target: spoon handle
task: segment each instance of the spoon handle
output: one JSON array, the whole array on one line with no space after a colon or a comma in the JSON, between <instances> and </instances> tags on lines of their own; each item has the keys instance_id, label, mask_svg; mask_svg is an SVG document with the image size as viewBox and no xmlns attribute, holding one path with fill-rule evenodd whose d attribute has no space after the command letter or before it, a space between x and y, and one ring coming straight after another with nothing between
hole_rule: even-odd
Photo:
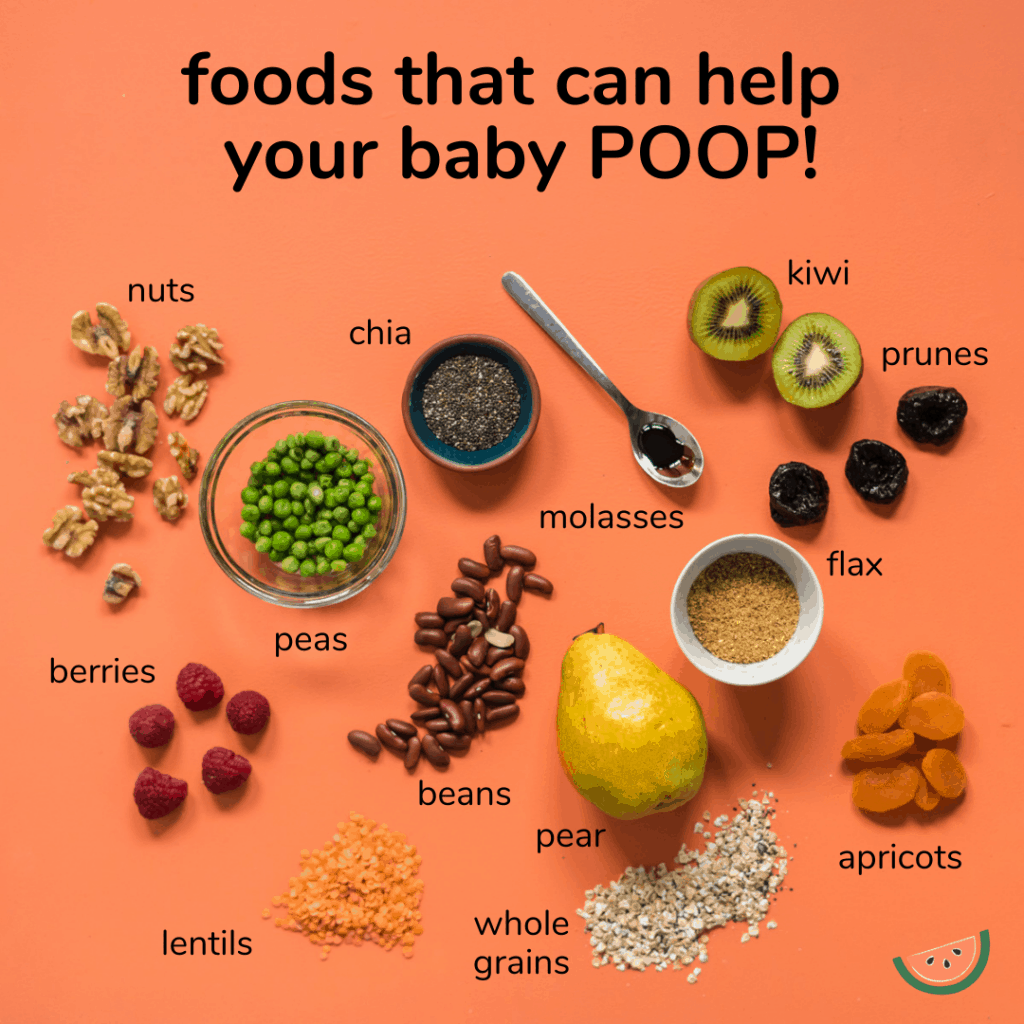
<instances>
[{"instance_id":1,"label":"spoon handle","mask_svg":"<svg viewBox=\"0 0 1024 1024\"><path fill-rule=\"evenodd\" d=\"M573 337L550 309L520 275L507 271L502 278L502 283L507 292L517 303L549 336L552 340L601 386L629 417L636 409L622 394L593 359Z\"/></svg>"}]
</instances>

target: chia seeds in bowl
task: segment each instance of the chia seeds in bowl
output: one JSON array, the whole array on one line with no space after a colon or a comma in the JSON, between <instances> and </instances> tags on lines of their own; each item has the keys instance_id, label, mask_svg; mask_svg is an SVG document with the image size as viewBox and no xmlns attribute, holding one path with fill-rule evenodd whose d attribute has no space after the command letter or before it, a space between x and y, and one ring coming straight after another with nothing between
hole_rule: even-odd
<instances>
[{"instance_id":1,"label":"chia seeds in bowl","mask_svg":"<svg viewBox=\"0 0 1024 1024\"><path fill-rule=\"evenodd\" d=\"M462 355L448 358L433 371L423 387L422 408L427 425L437 438L444 443L461 451L473 452L494 447L509 436L518 418L520 409L519 392L511 372L495 359L478 355Z\"/></svg>"}]
</instances>

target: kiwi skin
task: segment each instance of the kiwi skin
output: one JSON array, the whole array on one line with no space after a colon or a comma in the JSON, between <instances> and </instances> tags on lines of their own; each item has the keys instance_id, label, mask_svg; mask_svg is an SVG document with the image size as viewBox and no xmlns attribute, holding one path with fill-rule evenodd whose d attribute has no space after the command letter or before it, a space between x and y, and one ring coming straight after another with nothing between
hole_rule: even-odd
<instances>
[{"instance_id":1,"label":"kiwi skin","mask_svg":"<svg viewBox=\"0 0 1024 1024\"><path fill-rule=\"evenodd\" d=\"M697 286L691 296L687 313L687 321L688 331L691 341L706 354L723 361L748 361L761 355L772 347L777 337L782 315L782 301L777 288L768 276L754 268L742 266L732 268L710 276ZM770 297L774 299L778 312L774 325L774 330L768 329L756 348L743 351L743 346L738 344L733 348L718 347L714 350L697 338L693 325L697 302L703 290L712 283L727 276L744 273L757 274L771 290Z\"/></svg>"},{"instance_id":2,"label":"kiwi skin","mask_svg":"<svg viewBox=\"0 0 1024 1024\"><path fill-rule=\"evenodd\" d=\"M835 403L855 388L863 377L864 365L863 355L858 341L848 327L832 315L823 313L812 313L802 315L788 325L779 338L772 355L772 367L776 385L781 396L788 402L802 408L811 409L822 408ZM791 331L801 332L815 320L821 318L836 325L846 337L840 339L851 356L855 353L858 366L855 378L840 389L830 384L831 395L808 387L801 389L793 384L784 366L785 356L781 350L789 343Z\"/></svg>"}]
</instances>

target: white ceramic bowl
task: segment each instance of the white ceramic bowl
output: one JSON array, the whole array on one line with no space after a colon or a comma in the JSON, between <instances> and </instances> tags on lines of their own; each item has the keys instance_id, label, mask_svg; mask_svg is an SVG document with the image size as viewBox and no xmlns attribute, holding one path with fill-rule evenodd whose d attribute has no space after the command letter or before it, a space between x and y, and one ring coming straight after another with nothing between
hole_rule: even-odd
<instances>
[{"instance_id":1,"label":"white ceramic bowl","mask_svg":"<svg viewBox=\"0 0 1024 1024\"><path fill-rule=\"evenodd\" d=\"M773 537L757 534L740 534L726 537L709 544L695 555L680 574L673 592L670 612L674 634L681 649L694 666L710 677L728 684L740 686L761 685L783 677L799 665L809 653L817 641L823 621L823 596L817 577L808 562L791 546ZM687 598L692 583L704 568L725 555L734 553L756 553L773 560L787 572L796 588L800 604L800 613L794 634L784 648L773 657L752 664L739 664L720 659L703 647L694 634L687 611Z\"/></svg>"}]
</instances>

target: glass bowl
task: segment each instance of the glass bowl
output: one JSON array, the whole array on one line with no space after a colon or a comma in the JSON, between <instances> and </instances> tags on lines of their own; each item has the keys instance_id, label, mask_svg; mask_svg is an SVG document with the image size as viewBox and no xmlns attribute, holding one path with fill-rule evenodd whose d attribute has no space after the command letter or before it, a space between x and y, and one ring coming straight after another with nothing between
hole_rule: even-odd
<instances>
[{"instance_id":1,"label":"glass bowl","mask_svg":"<svg viewBox=\"0 0 1024 1024\"><path fill-rule=\"evenodd\" d=\"M383 572L397 549L405 523L407 504L405 483L397 458L386 440L371 424L348 410L323 402L301 400L277 403L255 411L231 428L214 450L203 474L199 497L201 530L215 562L233 582L250 594L281 607L320 608L346 600L363 591ZM372 487L383 503L376 525L378 534L367 546L367 557L338 573L308 577L286 572L265 554L256 551L254 543L240 534L242 501L241 492L248 484L251 463L261 460L277 441L288 434L313 430L338 436L342 443L370 460L375 479Z\"/></svg>"}]
</instances>

